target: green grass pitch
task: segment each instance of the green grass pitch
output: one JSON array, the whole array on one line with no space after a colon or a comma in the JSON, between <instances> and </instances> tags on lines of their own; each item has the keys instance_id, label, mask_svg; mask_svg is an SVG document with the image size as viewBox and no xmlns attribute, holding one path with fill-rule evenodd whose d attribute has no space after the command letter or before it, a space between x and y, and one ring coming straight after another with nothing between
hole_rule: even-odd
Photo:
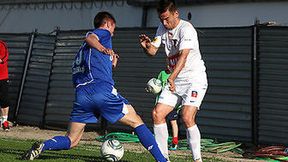
<instances>
[{"instance_id":1,"label":"green grass pitch","mask_svg":"<svg viewBox=\"0 0 288 162\"><path fill-rule=\"evenodd\" d=\"M95 145L89 144L82 144L70 150L58 151L46 151L37 159L33 161L37 162L105 162L105 160L101 157L100 152L100 147ZM20 162L25 160L21 160L21 156L28 150L35 141L29 140L22 140L16 139L2 138L0 141L0 162ZM143 153L138 153L132 152L125 150L124 157L120 160L123 162L154 162L152 155L151 156L147 150ZM170 159L171 161L184 162L192 161L191 155L187 154L187 156L171 156ZM204 158L203 161L208 162L220 162L220 160L215 158L210 159Z\"/></svg>"}]
</instances>

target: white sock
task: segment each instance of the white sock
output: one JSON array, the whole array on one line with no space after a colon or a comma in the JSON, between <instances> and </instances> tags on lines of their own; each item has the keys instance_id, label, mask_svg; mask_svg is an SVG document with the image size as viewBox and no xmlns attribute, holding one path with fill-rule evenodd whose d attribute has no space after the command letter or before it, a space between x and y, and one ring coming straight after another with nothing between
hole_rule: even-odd
<instances>
[{"instance_id":1,"label":"white sock","mask_svg":"<svg viewBox=\"0 0 288 162\"><path fill-rule=\"evenodd\" d=\"M187 129L186 128L187 141L190 147L191 151L193 155L193 158L196 162L196 160L200 160L202 162L201 153L201 137L200 132L197 126L198 125L195 125L191 127Z\"/></svg>"},{"instance_id":2,"label":"white sock","mask_svg":"<svg viewBox=\"0 0 288 162\"><path fill-rule=\"evenodd\" d=\"M155 125L154 123L154 130L155 138L159 148L163 155L166 159L169 159L168 152L168 131L167 124L165 123L161 124L157 124Z\"/></svg>"},{"instance_id":3,"label":"white sock","mask_svg":"<svg viewBox=\"0 0 288 162\"><path fill-rule=\"evenodd\" d=\"M1 120L2 123L8 120L8 116L2 116L2 122Z\"/></svg>"}]
</instances>

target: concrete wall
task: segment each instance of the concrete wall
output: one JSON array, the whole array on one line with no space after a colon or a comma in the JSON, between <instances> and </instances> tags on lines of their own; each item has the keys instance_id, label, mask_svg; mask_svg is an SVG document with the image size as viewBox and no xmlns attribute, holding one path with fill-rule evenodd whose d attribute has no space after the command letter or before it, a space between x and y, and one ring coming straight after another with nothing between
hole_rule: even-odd
<instances>
[{"instance_id":1,"label":"concrete wall","mask_svg":"<svg viewBox=\"0 0 288 162\"><path fill-rule=\"evenodd\" d=\"M66 3L19 5L0 5L0 33L13 32L11 33L22 32L30 32L37 28L39 32L50 32L54 30L57 25L62 30L69 30L88 29L93 28L92 21L96 13L102 10L106 10L112 13L117 18L117 27L140 27L142 22L142 7L129 6L125 0L104 1L80 3ZM220 27L243 26L249 26L255 23L254 22L255 18L259 18L260 22L275 21L281 25L288 25L288 2L280 2L234 3L224 4L222 3L202 5L184 6L179 6L181 18L186 19L189 11L192 15L192 23L197 27ZM159 23L158 17L155 8L148 9L147 24L148 27L156 27Z\"/></svg>"},{"instance_id":2,"label":"concrete wall","mask_svg":"<svg viewBox=\"0 0 288 162\"><path fill-rule=\"evenodd\" d=\"M132 27L141 25L142 10L141 8L130 6L128 6L126 2L120 0L119 2L105 1L99 1L91 3L68 3L48 4L44 5L42 4L22 5L21 7L17 6L0 6L0 33L7 32L30 32L37 28L39 32L50 32L54 30L57 26L64 30L68 30L89 29L93 28L93 19L97 12L104 10L111 12L117 20L117 27Z\"/></svg>"},{"instance_id":3,"label":"concrete wall","mask_svg":"<svg viewBox=\"0 0 288 162\"><path fill-rule=\"evenodd\" d=\"M288 17L286 16L288 13L288 2L260 2L256 3L246 3L212 4L208 5L188 6L180 6L180 15L183 19L187 19L187 15L190 11L192 15L192 23L197 27L221 27L244 26L249 26L254 24L254 21L257 17L261 22L273 21L277 22L279 25L283 25L288 26ZM147 22L148 26L153 26L159 22L155 9L151 9L148 11L149 15L149 21Z\"/></svg>"}]
</instances>

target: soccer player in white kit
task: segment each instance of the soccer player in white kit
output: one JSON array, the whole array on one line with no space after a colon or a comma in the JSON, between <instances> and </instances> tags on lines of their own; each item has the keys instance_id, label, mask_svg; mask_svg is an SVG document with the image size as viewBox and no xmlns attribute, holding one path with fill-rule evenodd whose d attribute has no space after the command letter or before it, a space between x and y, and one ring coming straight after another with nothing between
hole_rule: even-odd
<instances>
[{"instance_id":1,"label":"soccer player in white kit","mask_svg":"<svg viewBox=\"0 0 288 162\"><path fill-rule=\"evenodd\" d=\"M150 56L156 55L157 51L161 44L163 44L165 48L165 52L167 56L167 67L171 74L168 79L168 83L161 93L158 102L154 108L152 113L154 125L154 131L156 140L162 152L167 159L168 157L168 131L165 119L166 115L171 112L177 103L183 104L182 117L186 129L187 139L195 162L202 162L200 140L201 139L200 132L196 124L195 119L197 111L198 111L207 89L208 85L207 80L206 69L200 53L197 33L192 24L179 18L179 13L174 3L172 2L160 2L157 11L161 22L157 30L155 38L151 41L149 37L142 33L139 37L140 44L146 54Z\"/></svg>"}]
</instances>

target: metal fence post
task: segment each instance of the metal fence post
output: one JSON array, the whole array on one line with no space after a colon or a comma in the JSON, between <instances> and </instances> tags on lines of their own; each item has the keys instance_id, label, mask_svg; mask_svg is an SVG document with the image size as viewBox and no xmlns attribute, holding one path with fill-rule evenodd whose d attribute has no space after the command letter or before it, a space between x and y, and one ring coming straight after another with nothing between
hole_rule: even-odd
<instances>
[{"instance_id":1,"label":"metal fence post","mask_svg":"<svg viewBox=\"0 0 288 162\"><path fill-rule=\"evenodd\" d=\"M50 85L51 78L53 67L54 57L56 53L55 51L57 46L57 36L59 32L59 31L58 27L55 31L55 41L54 46L52 59L51 63L51 67L49 76L48 87L46 92L46 96L44 108L42 116L42 121L40 126L41 128L45 128L46 120L46 112L47 108L48 100ZM49 33L52 34L54 33Z\"/></svg>"},{"instance_id":2,"label":"metal fence post","mask_svg":"<svg viewBox=\"0 0 288 162\"><path fill-rule=\"evenodd\" d=\"M14 109L14 115L13 119L14 119L13 123L16 124L17 124L18 115L21 101L24 87L24 85L27 75L27 73L30 61L32 51L33 47L33 45L36 33L37 33L37 29L35 29L34 33L33 31L30 39L30 42L29 47L25 62L23 73L21 81L20 88L18 95L15 111Z\"/></svg>"},{"instance_id":3,"label":"metal fence post","mask_svg":"<svg viewBox=\"0 0 288 162\"><path fill-rule=\"evenodd\" d=\"M258 109L258 98L259 100L258 93L258 57L259 49L258 45L259 33L259 21L260 20L256 19L253 26L252 43L252 58L251 62L252 66L251 72L252 78L252 86L251 90L252 98L252 138L253 144L257 145L258 143L258 118L259 114Z\"/></svg>"}]
</instances>

